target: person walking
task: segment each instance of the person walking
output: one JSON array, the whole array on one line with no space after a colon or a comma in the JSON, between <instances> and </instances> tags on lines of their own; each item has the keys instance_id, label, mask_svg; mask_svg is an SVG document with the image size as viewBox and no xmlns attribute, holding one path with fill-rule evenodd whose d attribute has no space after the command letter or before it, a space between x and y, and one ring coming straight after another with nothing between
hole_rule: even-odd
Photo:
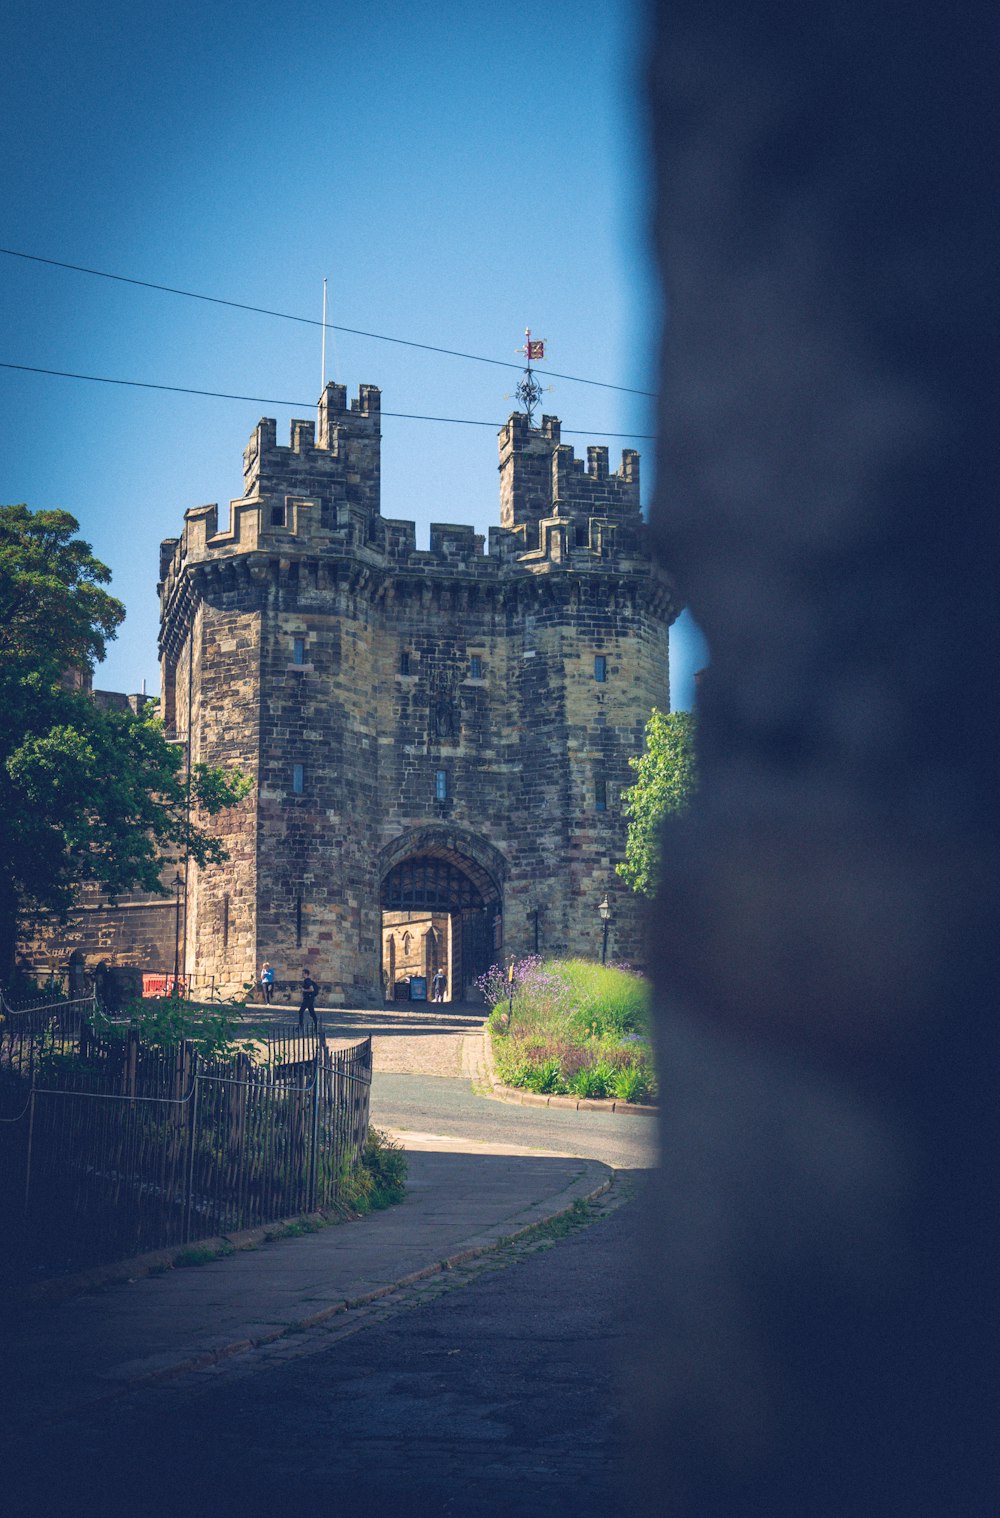
<instances>
[{"instance_id":1,"label":"person walking","mask_svg":"<svg viewBox=\"0 0 1000 1518\"><path fill-rule=\"evenodd\" d=\"M315 1008L315 999L319 988L309 974L308 969L303 969L302 992L302 999L298 1014L298 1019L300 1031L304 1031L304 1017L307 1010L312 1018L314 1030L318 1031L318 1020Z\"/></svg>"},{"instance_id":2,"label":"person walking","mask_svg":"<svg viewBox=\"0 0 1000 1518\"><path fill-rule=\"evenodd\" d=\"M263 996L265 1004L270 1004L272 1000L274 983L274 969L266 960L261 967L260 980Z\"/></svg>"},{"instance_id":3,"label":"person walking","mask_svg":"<svg viewBox=\"0 0 1000 1518\"><path fill-rule=\"evenodd\" d=\"M445 974L442 968L438 967L434 974L432 981L432 1002L443 1002L447 986L447 982Z\"/></svg>"}]
</instances>

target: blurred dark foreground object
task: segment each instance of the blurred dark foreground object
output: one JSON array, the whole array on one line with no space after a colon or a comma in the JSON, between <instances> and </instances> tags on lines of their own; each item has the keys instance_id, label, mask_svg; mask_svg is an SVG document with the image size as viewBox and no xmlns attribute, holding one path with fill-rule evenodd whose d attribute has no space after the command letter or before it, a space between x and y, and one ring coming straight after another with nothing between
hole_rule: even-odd
<instances>
[{"instance_id":1,"label":"blurred dark foreground object","mask_svg":"<svg viewBox=\"0 0 1000 1518\"><path fill-rule=\"evenodd\" d=\"M997 1417L997 959L1000 494L997 489L997 12L993 6L678 0L657 7L650 68L658 240L667 304L655 527L659 551L707 636L713 658L698 699L702 792L692 815L666 832L663 888L655 908L663 1155L649 1252L644 1355L635 1380L641 1511L677 1518L970 1518L1000 1512Z\"/></svg>"}]
</instances>

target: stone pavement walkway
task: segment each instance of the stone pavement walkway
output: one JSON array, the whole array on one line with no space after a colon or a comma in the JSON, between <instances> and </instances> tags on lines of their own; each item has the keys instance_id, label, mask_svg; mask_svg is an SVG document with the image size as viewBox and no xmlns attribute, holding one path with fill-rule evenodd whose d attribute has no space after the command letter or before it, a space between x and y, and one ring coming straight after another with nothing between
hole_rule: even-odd
<instances>
[{"instance_id":1,"label":"stone pavement walkway","mask_svg":"<svg viewBox=\"0 0 1000 1518\"><path fill-rule=\"evenodd\" d=\"M330 1039L372 1037L373 1072L477 1079L482 1073L482 1028L487 1009L466 1004L396 1003L381 1009L318 1008L326 1032ZM254 1005L247 1009L247 1021L294 1023L296 1007L289 1005L265 1007Z\"/></svg>"},{"instance_id":2,"label":"stone pavement walkway","mask_svg":"<svg viewBox=\"0 0 1000 1518\"><path fill-rule=\"evenodd\" d=\"M408 1194L401 1204L351 1223L326 1227L315 1233L268 1243L193 1268L176 1269L66 1301L23 1309L7 1327L8 1344L0 1371L0 1389L7 1433L18 1419L36 1426L143 1384L211 1364L363 1306L402 1286L476 1256L608 1189L614 1173L598 1161L531 1151L513 1145L401 1133L410 1165Z\"/></svg>"}]
</instances>

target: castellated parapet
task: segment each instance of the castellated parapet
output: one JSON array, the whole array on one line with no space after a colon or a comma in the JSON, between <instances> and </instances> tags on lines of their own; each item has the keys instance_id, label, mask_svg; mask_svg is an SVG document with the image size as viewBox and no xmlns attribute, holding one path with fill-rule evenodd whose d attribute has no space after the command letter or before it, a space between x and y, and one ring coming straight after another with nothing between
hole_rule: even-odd
<instances>
[{"instance_id":1,"label":"castellated parapet","mask_svg":"<svg viewBox=\"0 0 1000 1518\"><path fill-rule=\"evenodd\" d=\"M504 951L592 954L599 945L598 901L608 891L614 906L612 953L637 961L642 952L635 902L613 874L626 836L620 801L652 705L668 706L667 637L679 605L671 582L644 555L637 454L627 450L614 474L605 448L589 448L586 464L561 442L559 419L512 415L500 433L500 521L485 538L470 525L431 524L429 549L417 548L414 524L380 514L380 391L365 385L348 406L345 387L331 383L319 402L318 422L292 421L289 446L278 445L274 420L261 420L244 455L244 492L221 524L215 505L186 511L182 536L163 543L160 563L162 694L167 728L190 747L192 762L235 763L258 779L255 796L219 820L231 860L190 875L185 953L188 967L226 982L248 979L265 958L277 966L279 983L297 980L307 964L328 998L354 1004L373 1003L395 976L390 954L409 912L427 936L422 952L428 969L446 956L450 992L459 995Z\"/></svg>"}]
</instances>

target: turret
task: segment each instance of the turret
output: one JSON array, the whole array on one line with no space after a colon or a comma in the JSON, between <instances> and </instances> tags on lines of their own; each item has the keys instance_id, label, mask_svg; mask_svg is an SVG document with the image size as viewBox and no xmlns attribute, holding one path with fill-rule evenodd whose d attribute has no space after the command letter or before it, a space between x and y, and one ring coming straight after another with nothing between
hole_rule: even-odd
<instances>
[{"instance_id":1,"label":"turret","mask_svg":"<svg viewBox=\"0 0 1000 1518\"><path fill-rule=\"evenodd\" d=\"M291 422L289 447L277 445L275 420L266 417L260 421L244 453L244 498L261 499L267 508L264 523L280 525L276 516L284 507L286 496L316 499L322 504L322 525L328 529L343 525L345 516L357 517L364 522L362 537L367 536L367 523L380 514L380 390L364 384L348 407L345 386L330 382L319 400L317 422L296 419Z\"/></svg>"},{"instance_id":2,"label":"turret","mask_svg":"<svg viewBox=\"0 0 1000 1518\"><path fill-rule=\"evenodd\" d=\"M525 413L513 413L499 435L501 526L522 536L525 550L543 548L543 525L561 517L567 522L568 546L592 546L599 541L606 546L615 541L622 548L632 547L641 523L639 491L639 453L623 449L620 469L611 475L607 446L589 446L586 465L575 457L573 447L560 443L561 424L558 418L543 415L540 429L532 428Z\"/></svg>"}]
</instances>

